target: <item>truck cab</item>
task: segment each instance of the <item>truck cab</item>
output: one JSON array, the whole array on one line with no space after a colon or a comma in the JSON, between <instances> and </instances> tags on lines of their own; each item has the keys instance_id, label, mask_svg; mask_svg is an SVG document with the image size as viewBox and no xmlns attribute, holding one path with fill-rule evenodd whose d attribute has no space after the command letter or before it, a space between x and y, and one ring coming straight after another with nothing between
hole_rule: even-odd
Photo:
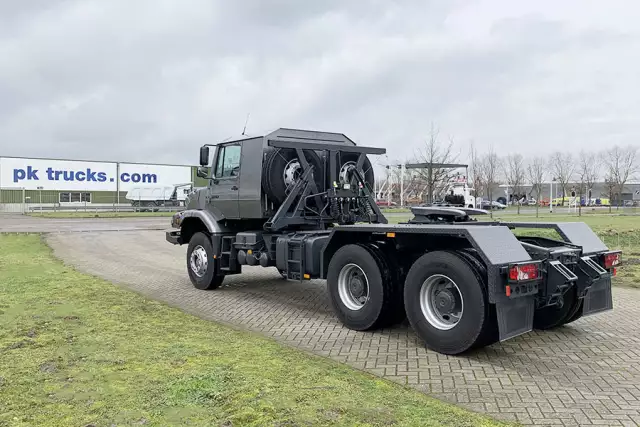
<instances>
[{"instance_id":1,"label":"truck cab","mask_svg":"<svg viewBox=\"0 0 640 427\"><path fill-rule=\"evenodd\" d=\"M262 211L259 204L261 188L260 182L262 162L261 155L263 148L260 138L229 141L215 145L212 157L208 146L201 147L200 167L197 176L208 179L208 187L200 189L190 197L186 207L193 209L203 209L211 212L218 221L262 218Z\"/></svg>"}]
</instances>

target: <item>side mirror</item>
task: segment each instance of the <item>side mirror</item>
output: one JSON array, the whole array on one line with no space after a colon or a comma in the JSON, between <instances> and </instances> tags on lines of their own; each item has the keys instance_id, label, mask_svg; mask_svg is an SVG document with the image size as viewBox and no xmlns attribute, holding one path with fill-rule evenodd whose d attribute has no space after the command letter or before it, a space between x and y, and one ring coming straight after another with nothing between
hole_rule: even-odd
<instances>
[{"instance_id":1,"label":"side mirror","mask_svg":"<svg viewBox=\"0 0 640 427\"><path fill-rule=\"evenodd\" d=\"M200 165L203 166L207 166L209 162L209 148L208 146L204 146L200 148Z\"/></svg>"},{"instance_id":2,"label":"side mirror","mask_svg":"<svg viewBox=\"0 0 640 427\"><path fill-rule=\"evenodd\" d=\"M206 167L200 166L197 170L197 176L201 178L208 178L208 171Z\"/></svg>"}]
</instances>

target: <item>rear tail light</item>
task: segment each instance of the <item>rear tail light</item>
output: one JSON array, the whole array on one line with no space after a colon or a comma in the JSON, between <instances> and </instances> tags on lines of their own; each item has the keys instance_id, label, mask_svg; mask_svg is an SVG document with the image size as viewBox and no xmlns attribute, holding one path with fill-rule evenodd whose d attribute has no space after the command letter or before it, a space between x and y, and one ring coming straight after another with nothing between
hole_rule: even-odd
<instances>
[{"instance_id":1,"label":"rear tail light","mask_svg":"<svg viewBox=\"0 0 640 427\"><path fill-rule=\"evenodd\" d=\"M621 252L608 252L603 255L603 260L604 268L606 269L610 269L619 265L621 261Z\"/></svg>"},{"instance_id":2,"label":"rear tail light","mask_svg":"<svg viewBox=\"0 0 640 427\"><path fill-rule=\"evenodd\" d=\"M509 281L521 281L534 280L540 278L539 265L536 263L529 264L522 264L514 265L510 266L509 271Z\"/></svg>"}]
</instances>

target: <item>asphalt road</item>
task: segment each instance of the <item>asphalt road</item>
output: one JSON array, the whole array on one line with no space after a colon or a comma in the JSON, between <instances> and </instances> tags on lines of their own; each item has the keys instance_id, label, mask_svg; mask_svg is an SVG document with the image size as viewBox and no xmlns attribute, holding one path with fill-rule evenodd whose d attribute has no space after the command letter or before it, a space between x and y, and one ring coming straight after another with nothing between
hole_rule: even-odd
<instances>
[{"instance_id":1,"label":"asphalt road","mask_svg":"<svg viewBox=\"0 0 640 427\"><path fill-rule=\"evenodd\" d=\"M170 228L170 217L110 218L70 218L66 219L54 218L44 218L13 214L0 214L0 232L30 232L34 233L41 232L51 233L62 232L118 231L137 230L160 230Z\"/></svg>"},{"instance_id":2,"label":"asphalt road","mask_svg":"<svg viewBox=\"0 0 640 427\"><path fill-rule=\"evenodd\" d=\"M48 230L63 225L70 231L86 231L90 229L129 229L118 232L55 233L46 238L58 257L81 271L96 275L204 318L256 331L286 344L337 360L396 382L408 385L442 399L501 419L517 421L530 425L640 425L640 329L636 326L640 313L640 292L632 289L614 289L614 311L582 319L569 326L550 332L533 332L464 356L450 357L427 351L408 326L366 333L348 330L337 321L330 309L323 281L300 283L282 280L275 269L247 267L242 275L228 277L221 289L209 292L194 290L187 277L185 263L185 248L167 244L162 231L140 229L163 227L167 220L81 220L38 222L30 217L23 226L15 223L8 228L34 230L39 225Z\"/></svg>"}]
</instances>

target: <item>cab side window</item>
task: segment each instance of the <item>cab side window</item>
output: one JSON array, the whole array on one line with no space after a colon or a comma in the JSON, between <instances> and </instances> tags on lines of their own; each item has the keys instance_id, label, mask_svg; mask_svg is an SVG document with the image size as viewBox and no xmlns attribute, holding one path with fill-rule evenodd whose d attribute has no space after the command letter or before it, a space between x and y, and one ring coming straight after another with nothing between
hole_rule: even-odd
<instances>
[{"instance_id":1,"label":"cab side window","mask_svg":"<svg viewBox=\"0 0 640 427\"><path fill-rule=\"evenodd\" d=\"M215 178L229 178L238 176L240 171L241 145L228 145L226 146L220 147L220 151L217 157L217 161L215 171Z\"/></svg>"}]
</instances>

